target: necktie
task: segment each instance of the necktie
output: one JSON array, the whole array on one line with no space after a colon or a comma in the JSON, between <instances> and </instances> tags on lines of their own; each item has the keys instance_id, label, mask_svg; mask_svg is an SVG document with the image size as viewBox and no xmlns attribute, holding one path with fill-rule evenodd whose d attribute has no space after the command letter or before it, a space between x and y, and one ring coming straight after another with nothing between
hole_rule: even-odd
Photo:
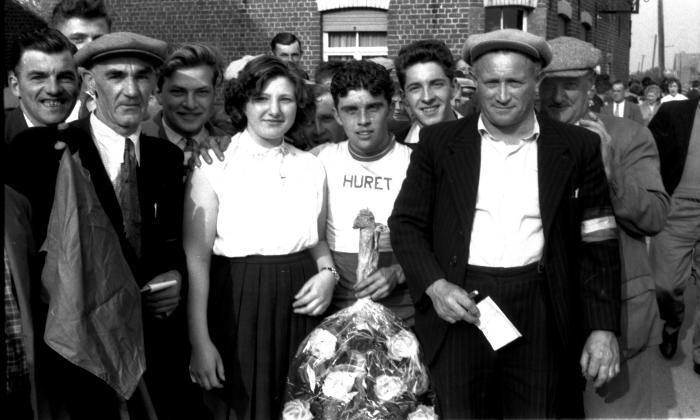
<instances>
[{"instance_id":1,"label":"necktie","mask_svg":"<svg viewBox=\"0 0 700 420\"><path fill-rule=\"evenodd\" d=\"M198 143L192 138L190 137L183 137L185 144L184 152L193 152L197 150Z\"/></svg>"},{"instance_id":2,"label":"necktie","mask_svg":"<svg viewBox=\"0 0 700 420\"><path fill-rule=\"evenodd\" d=\"M138 163L136 157L134 145L130 139L126 137L124 152L124 158L120 170L115 191L120 205L123 218L124 231L128 242L132 247L136 255L140 258L141 254L141 225L140 204L138 192L138 179L137 175Z\"/></svg>"},{"instance_id":3,"label":"necktie","mask_svg":"<svg viewBox=\"0 0 700 420\"><path fill-rule=\"evenodd\" d=\"M618 117L621 117L620 112L620 108L619 103L616 102L615 104L615 108L614 115Z\"/></svg>"}]
</instances>

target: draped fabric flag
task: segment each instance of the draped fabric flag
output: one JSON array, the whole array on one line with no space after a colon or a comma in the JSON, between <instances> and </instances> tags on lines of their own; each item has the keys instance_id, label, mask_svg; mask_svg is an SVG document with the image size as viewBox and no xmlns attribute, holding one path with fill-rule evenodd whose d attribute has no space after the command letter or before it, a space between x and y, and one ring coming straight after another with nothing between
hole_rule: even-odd
<instances>
[{"instance_id":1,"label":"draped fabric flag","mask_svg":"<svg viewBox=\"0 0 700 420\"><path fill-rule=\"evenodd\" d=\"M46 239L41 250L47 252L46 262L42 274L42 282L50 299L44 340L54 350L71 362L105 381L121 398L128 399L134 392L145 369L145 359L140 294L138 286L122 253L118 236L100 203L87 171L82 166L78 156L72 156L66 147L58 170L54 201Z\"/></svg>"}]
</instances>

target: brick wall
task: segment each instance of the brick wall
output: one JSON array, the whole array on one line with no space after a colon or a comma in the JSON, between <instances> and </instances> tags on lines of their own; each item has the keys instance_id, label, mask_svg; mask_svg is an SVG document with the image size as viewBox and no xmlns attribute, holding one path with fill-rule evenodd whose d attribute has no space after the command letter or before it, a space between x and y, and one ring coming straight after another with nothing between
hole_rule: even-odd
<instances>
[{"instance_id":1,"label":"brick wall","mask_svg":"<svg viewBox=\"0 0 700 420\"><path fill-rule=\"evenodd\" d=\"M436 38L445 41L455 56L460 54L464 42L469 35L483 30L483 0L391 0L388 18L388 47L390 56L395 56L401 47L415 40Z\"/></svg>"},{"instance_id":2,"label":"brick wall","mask_svg":"<svg viewBox=\"0 0 700 420\"><path fill-rule=\"evenodd\" d=\"M114 17L114 29L138 32L172 43L194 41L208 43L220 49L225 61L229 62L244 55L255 55L269 52L269 41L277 32L292 32L301 39L304 49L303 65L308 69L313 68L318 62L321 45L320 19L315 0L291 1L259 0L178 0L171 1L150 0L111 0L109 4Z\"/></svg>"},{"instance_id":3,"label":"brick wall","mask_svg":"<svg viewBox=\"0 0 700 420\"><path fill-rule=\"evenodd\" d=\"M173 43L195 41L208 43L220 49L225 61L229 62L242 56L266 53L269 49L269 41L277 32L288 31L300 37L304 47L303 65L311 73L321 58L321 17L315 0L280 1L272 0L107 0L114 22L114 29L137 32ZM484 16L483 0L391 0L388 12L388 48L390 56L394 56L401 47L414 40L429 38L443 39L455 55L459 55L464 42L469 34L483 32ZM569 25L569 36L584 38L579 12L584 9L594 16L593 42L611 60L610 70L617 78L625 78L628 73L631 19L629 15L596 15L596 3L600 0L569 0L572 7L572 19ZM36 6L38 16L47 18L58 0L7 0L5 4L5 28L7 41L16 33L38 23L37 17L26 18L17 3L31 3ZM549 38L557 36L557 0L538 0L538 6L529 14L528 31Z\"/></svg>"}]
</instances>

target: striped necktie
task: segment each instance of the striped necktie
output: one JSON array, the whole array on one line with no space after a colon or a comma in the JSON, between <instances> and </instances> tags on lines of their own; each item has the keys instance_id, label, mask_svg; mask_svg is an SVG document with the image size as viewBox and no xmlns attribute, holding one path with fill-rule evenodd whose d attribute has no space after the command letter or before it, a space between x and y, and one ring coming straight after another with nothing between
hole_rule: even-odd
<instances>
[{"instance_id":1,"label":"striped necktie","mask_svg":"<svg viewBox=\"0 0 700 420\"><path fill-rule=\"evenodd\" d=\"M117 181L116 189L116 193L122 212L125 236L138 258L141 256L141 224L140 203L138 189L138 163L136 157L134 143L128 138L126 138L124 152L124 156Z\"/></svg>"}]
</instances>

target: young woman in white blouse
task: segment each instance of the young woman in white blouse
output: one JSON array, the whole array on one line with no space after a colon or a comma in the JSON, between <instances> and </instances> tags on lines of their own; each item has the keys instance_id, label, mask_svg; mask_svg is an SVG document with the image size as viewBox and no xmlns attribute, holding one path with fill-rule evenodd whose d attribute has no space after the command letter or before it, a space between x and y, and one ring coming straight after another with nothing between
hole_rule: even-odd
<instances>
[{"instance_id":1,"label":"young woman in white blouse","mask_svg":"<svg viewBox=\"0 0 700 420\"><path fill-rule=\"evenodd\" d=\"M240 132L234 136L221 161L217 160L194 171L189 182L185 200L184 241L189 273L188 316L192 352L190 369L192 380L220 398L208 398L217 418L251 419L278 418L281 410L288 367L299 343L317 324L330 302L336 279L336 272L324 236L326 215L325 202L325 171L315 156L297 149L284 141L284 135L295 122L298 104L304 101L303 83L279 58L262 56L249 62L236 80L230 82L226 89L226 109Z\"/></svg>"}]
</instances>

